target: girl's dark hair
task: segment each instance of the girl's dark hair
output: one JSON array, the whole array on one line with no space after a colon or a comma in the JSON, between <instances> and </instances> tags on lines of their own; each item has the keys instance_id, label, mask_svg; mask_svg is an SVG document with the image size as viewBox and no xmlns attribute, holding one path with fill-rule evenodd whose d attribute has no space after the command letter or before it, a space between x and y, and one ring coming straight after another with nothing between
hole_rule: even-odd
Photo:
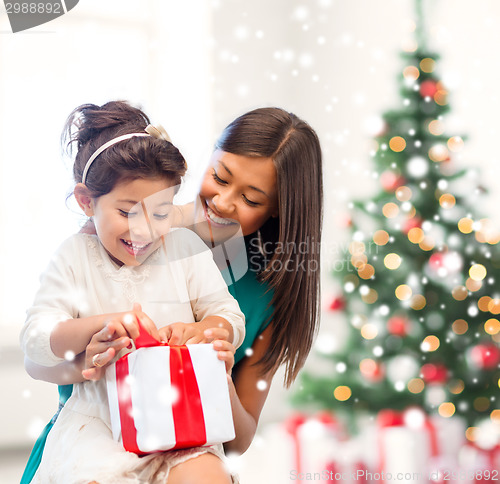
<instances>
[{"instance_id":1,"label":"girl's dark hair","mask_svg":"<svg viewBox=\"0 0 500 484\"><path fill-rule=\"evenodd\" d=\"M163 177L171 180L178 186L186 170L185 160L177 148L170 142L150 136L144 137L134 137L119 142L104 150L93 162L87 174L85 182L93 197L98 197L110 192L118 182L130 179ZM73 173L75 182L80 184L86 163L96 150L111 139L126 134L143 132L150 121L145 113L124 101L113 101L100 106L92 104L84 104L74 109L67 119L61 140L71 154L76 149Z\"/></svg>"},{"instance_id":2,"label":"girl's dark hair","mask_svg":"<svg viewBox=\"0 0 500 484\"><path fill-rule=\"evenodd\" d=\"M288 387L296 377L310 350L319 323L320 275L320 250L322 215L322 158L319 140L314 130L305 122L295 115L278 108L261 108L249 112L234 120L223 132L216 144L216 148L229 153L251 157L271 157L276 169L279 216L268 220L260 229L258 234L266 250L270 246L281 249L271 251L271 255L259 277L273 289L271 322L273 333L269 350L259 363L263 365L263 372L274 371L282 364L286 364L285 382Z\"/></svg>"}]
</instances>

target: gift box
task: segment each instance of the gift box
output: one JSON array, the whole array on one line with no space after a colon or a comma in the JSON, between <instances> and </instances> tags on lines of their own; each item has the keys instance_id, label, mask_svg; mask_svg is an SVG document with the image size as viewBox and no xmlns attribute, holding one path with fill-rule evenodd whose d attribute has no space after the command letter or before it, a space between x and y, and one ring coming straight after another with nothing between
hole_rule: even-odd
<instances>
[{"instance_id":1,"label":"gift box","mask_svg":"<svg viewBox=\"0 0 500 484\"><path fill-rule=\"evenodd\" d=\"M140 455L162 451L221 443L232 440L235 436L225 365L218 357L211 344L196 344L180 346L169 346L158 342L147 335L142 334L135 342L137 349L120 358L106 370L106 377L113 438L122 442L125 449Z\"/></svg>"},{"instance_id":2,"label":"gift box","mask_svg":"<svg viewBox=\"0 0 500 484\"><path fill-rule=\"evenodd\" d=\"M414 407L401 412L390 410L383 410L377 415L379 462L379 475L392 476L403 476L407 483L429 482L429 463L435 461L440 453L435 426L429 417L421 409Z\"/></svg>"}]
</instances>

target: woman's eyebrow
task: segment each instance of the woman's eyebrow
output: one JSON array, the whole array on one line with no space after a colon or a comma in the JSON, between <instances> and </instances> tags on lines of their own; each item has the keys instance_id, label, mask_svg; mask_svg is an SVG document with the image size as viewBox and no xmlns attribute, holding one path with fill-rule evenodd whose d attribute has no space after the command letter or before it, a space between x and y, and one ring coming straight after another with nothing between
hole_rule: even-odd
<instances>
[{"instance_id":1,"label":"woman's eyebrow","mask_svg":"<svg viewBox=\"0 0 500 484\"><path fill-rule=\"evenodd\" d=\"M266 192L261 189L251 185L248 185L248 188L252 189L261 193L265 195L266 197L271 198ZM221 160L219 160L219 162L228 173L229 175L233 176L232 172L229 169L225 163Z\"/></svg>"}]
</instances>

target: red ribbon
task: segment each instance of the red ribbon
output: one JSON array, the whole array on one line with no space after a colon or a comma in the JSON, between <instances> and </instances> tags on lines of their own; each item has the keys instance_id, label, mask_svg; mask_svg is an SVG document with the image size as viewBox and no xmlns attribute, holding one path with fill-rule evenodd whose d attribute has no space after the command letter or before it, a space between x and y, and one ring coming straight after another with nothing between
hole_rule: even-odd
<instances>
[{"instance_id":1,"label":"red ribbon","mask_svg":"<svg viewBox=\"0 0 500 484\"><path fill-rule=\"evenodd\" d=\"M298 474L302 473L301 458L301 449L300 440L298 435L298 431L301 426L306 422L306 417L300 413L296 413L289 417L285 422L285 426L287 431L292 437L294 445L294 451L295 469Z\"/></svg>"},{"instance_id":2,"label":"red ribbon","mask_svg":"<svg viewBox=\"0 0 500 484\"><path fill-rule=\"evenodd\" d=\"M174 449L192 447L206 444L206 436L205 423L199 390L192 362L188 348L184 346L170 346L170 366L171 386L177 390L177 398L172 404L172 409L176 441ZM127 379L129 372L128 357L130 353L116 361L116 378L119 401L119 410L123 445L126 450L141 455L146 454L139 449L137 442L137 430L132 415L132 408L131 389ZM139 321L140 334L135 341L136 349L157 346L167 346L159 342L146 332Z\"/></svg>"},{"instance_id":3,"label":"red ribbon","mask_svg":"<svg viewBox=\"0 0 500 484\"><path fill-rule=\"evenodd\" d=\"M178 393L178 397L172 405L176 439L176 448L187 448L202 445L206 443L206 437L205 424L200 394L189 351L186 346L172 346L170 349L170 363L171 383Z\"/></svg>"}]
</instances>

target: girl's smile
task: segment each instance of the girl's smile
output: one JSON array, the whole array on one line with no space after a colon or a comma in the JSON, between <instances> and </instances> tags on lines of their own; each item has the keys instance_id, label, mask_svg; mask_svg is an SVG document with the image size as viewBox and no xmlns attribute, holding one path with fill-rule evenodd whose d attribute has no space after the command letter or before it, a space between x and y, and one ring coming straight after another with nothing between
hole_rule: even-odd
<instances>
[{"instance_id":1,"label":"girl's smile","mask_svg":"<svg viewBox=\"0 0 500 484\"><path fill-rule=\"evenodd\" d=\"M170 180L166 178L139 178L133 180L120 182L108 193L97 198L88 197L80 203L88 216L92 216L97 235L106 250L115 263L122 265L138 266L160 246L162 236L167 234L170 228L169 214L171 209L175 188ZM75 196L81 200L81 192L86 190L85 185L79 184L75 189Z\"/></svg>"}]
</instances>

